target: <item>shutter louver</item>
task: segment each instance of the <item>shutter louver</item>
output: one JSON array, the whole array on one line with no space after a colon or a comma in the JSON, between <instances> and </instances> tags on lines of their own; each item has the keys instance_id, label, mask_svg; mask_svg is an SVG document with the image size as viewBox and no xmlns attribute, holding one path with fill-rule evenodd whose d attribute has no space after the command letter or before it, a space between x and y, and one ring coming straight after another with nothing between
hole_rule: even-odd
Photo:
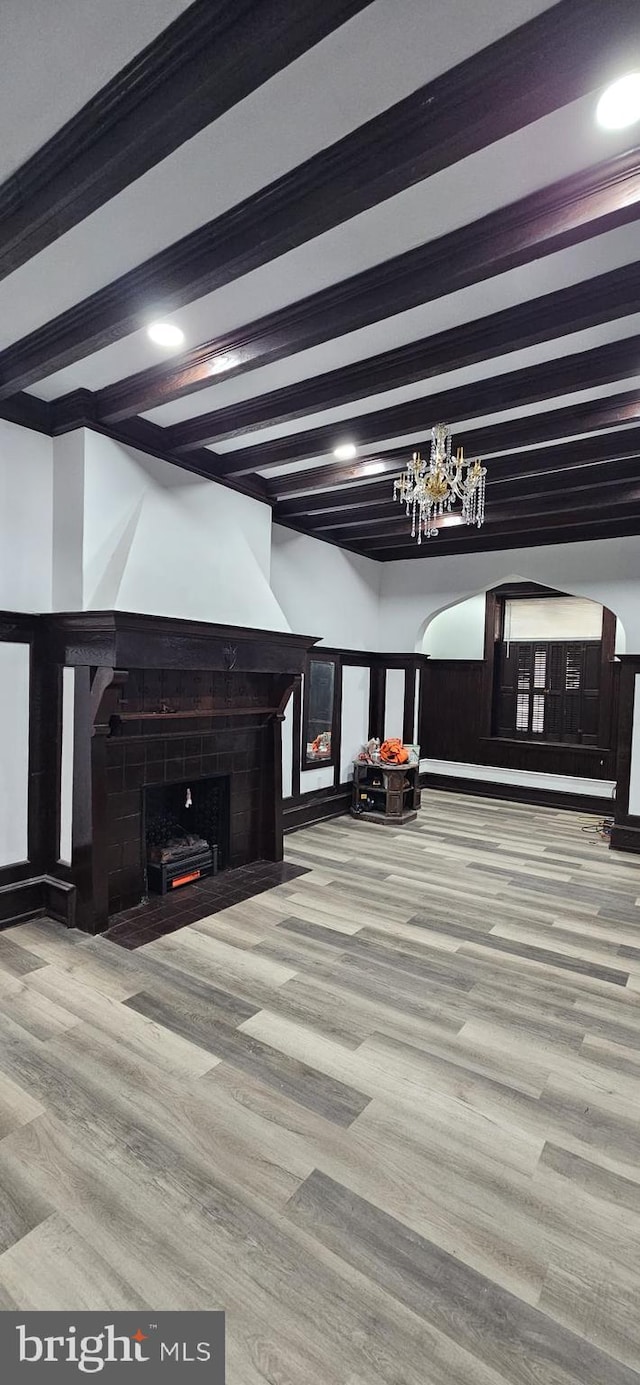
<instances>
[{"instance_id":1,"label":"shutter louver","mask_svg":"<svg viewBox=\"0 0 640 1385\"><path fill-rule=\"evenodd\" d=\"M535 694L533 698L531 729L534 734L543 734L545 729L545 699L544 694Z\"/></svg>"},{"instance_id":2,"label":"shutter louver","mask_svg":"<svg viewBox=\"0 0 640 1385\"><path fill-rule=\"evenodd\" d=\"M496 666L495 735L561 743L598 744L601 646L599 641L552 641L520 641L500 644Z\"/></svg>"}]
</instances>

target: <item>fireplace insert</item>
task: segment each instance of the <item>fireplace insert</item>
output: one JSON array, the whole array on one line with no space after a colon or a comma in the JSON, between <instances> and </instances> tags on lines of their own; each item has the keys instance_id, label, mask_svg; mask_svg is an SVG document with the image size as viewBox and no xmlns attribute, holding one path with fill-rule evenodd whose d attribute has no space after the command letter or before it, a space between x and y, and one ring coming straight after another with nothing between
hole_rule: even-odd
<instances>
[{"instance_id":1,"label":"fireplace insert","mask_svg":"<svg viewBox=\"0 0 640 1385\"><path fill-rule=\"evenodd\" d=\"M216 776L160 785L148 786L143 789L143 810L146 888L150 892L163 894L215 873L227 864L229 845L229 776Z\"/></svg>"}]
</instances>

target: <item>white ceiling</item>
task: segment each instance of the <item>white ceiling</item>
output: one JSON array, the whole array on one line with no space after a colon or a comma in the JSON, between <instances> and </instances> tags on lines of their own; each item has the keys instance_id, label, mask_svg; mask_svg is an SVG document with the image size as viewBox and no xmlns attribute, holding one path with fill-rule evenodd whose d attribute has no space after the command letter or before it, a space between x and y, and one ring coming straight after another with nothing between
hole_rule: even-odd
<instances>
[{"instance_id":1,"label":"white ceiling","mask_svg":"<svg viewBox=\"0 0 640 1385\"><path fill-rule=\"evenodd\" d=\"M377 0L0 283L0 351L144 261L241 202L470 55L551 6L552 0ZM140 307L138 330L33 385L30 393L47 401L78 388L96 390L173 357L149 342L144 328L157 316L181 325L188 349L237 328L476 220L544 187L634 146L640 130L604 132L595 122L595 92L506 137L170 314L161 298ZM2 11L7 79L0 91L0 110L6 135L0 160L0 176L25 158L185 6L183 0L4 0ZM172 425L339 368L640 260L640 229L636 222L330 341L228 380L222 372L209 387L148 411L145 416L160 426ZM344 421L412 400L424 399L425 434L430 426L429 397L444 389L459 387L640 333L640 313L437 375L213 445L219 455L334 424L336 444L345 438ZM455 432L607 396L640 383L640 358L627 375L609 385L459 421ZM412 445L416 435L380 439L367 453ZM332 450L304 461L301 469L333 461ZM262 467L269 477L301 464Z\"/></svg>"},{"instance_id":2,"label":"white ceiling","mask_svg":"<svg viewBox=\"0 0 640 1385\"><path fill-rule=\"evenodd\" d=\"M7 178L66 122L188 6L190 0L0 0L0 27L2 80L0 84L0 182Z\"/></svg>"},{"instance_id":3,"label":"white ceiling","mask_svg":"<svg viewBox=\"0 0 640 1385\"><path fill-rule=\"evenodd\" d=\"M451 0L378 0L238 104L0 284L0 350L16 337L25 335L105 284L219 215L413 91L423 83L473 52L483 35L485 44L513 26L515 20L490 0L455 0L459 24L450 26ZM518 0L508 7L525 18L548 7L549 0ZM369 250L371 264L395 252L382 241ZM335 263L340 278L359 267L352 250L353 268ZM291 281L291 295L300 296L300 279ZM158 302L148 304L152 316L163 308ZM424 238L416 225L410 244ZM192 334L200 330L200 323L185 322ZM440 218L435 214L434 229L427 234L439 234ZM151 362L144 359L139 365L125 365L125 373ZM227 324L245 320L246 302L240 318Z\"/></svg>"},{"instance_id":4,"label":"white ceiling","mask_svg":"<svg viewBox=\"0 0 640 1385\"><path fill-rule=\"evenodd\" d=\"M593 121L594 101L585 97L448 168L170 315L157 302L141 315L147 321L160 314L183 328L188 346L210 339L419 245L627 147L629 132L598 132ZM90 218L0 284L0 348L75 302L82 294L100 286L105 277L103 256L117 231L113 226L104 246L96 231L108 207ZM82 386L94 390L158 362L162 357L143 329L35 385L33 392L46 399ZM156 203L149 203L146 216L161 220ZM98 260L94 266L90 258L91 243ZM201 412L200 397L196 396L194 412ZM85 238L84 250L77 242Z\"/></svg>"},{"instance_id":5,"label":"white ceiling","mask_svg":"<svg viewBox=\"0 0 640 1385\"><path fill-rule=\"evenodd\" d=\"M639 232L634 225L619 228L593 240L559 252L382 320L356 331L228 380L222 376L216 385L148 411L144 416L163 426L239 402L395 348L554 291L633 262L639 253Z\"/></svg>"}]
</instances>

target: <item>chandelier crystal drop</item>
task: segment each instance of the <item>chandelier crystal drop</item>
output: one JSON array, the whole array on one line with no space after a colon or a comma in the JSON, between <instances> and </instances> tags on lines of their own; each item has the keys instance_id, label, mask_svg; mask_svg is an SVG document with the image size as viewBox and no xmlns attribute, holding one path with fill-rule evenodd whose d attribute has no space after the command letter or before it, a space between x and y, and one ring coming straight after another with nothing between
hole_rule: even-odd
<instances>
[{"instance_id":1,"label":"chandelier crystal drop","mask_svg":"<svg viewBox=\"0 0 640 1385\"><path fill-rule=\"evenodd\" d=\"M462 446L452 455L452 437L449 425L442 423L432 427L430 456L428 462L416 451L402 476L394 481L394 498L405 505L407 515L411 514L412 524L411 534L420 545L423 538L436 537L439 531L435 524L436 520L451 511L455 501L461 501L461 522L479 527L484 523L486 469L477 458L472 462L465 461Z\"/></svg>"}]
</instances>

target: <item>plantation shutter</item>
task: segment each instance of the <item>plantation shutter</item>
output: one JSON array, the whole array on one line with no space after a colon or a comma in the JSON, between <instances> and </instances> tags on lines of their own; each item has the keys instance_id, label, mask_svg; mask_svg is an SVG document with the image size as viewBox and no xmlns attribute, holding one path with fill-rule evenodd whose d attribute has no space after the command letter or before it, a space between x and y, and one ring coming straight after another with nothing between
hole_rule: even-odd
<instances>
[{"instance_id":1,"label":"plantation shutter","mask_svg":"<svg viewBox=\"0 0 640 1385\"><path fill-rule=\"evenodd\" d=\"M599 645L588 643L583 646L583 671L581 717L582 744L588 744L597 745L599 737L600 705L601 652Z\"/></svg>"},{"instance_id":2,"label":"plantation shutter","mask_svg":"<svg viewBox=\"0 0 640 1385\"><path fill-rule=\"evenodd\" d=\"M597 744L599 720L599 693L601 646L599 641L511 641L499 645L494 706L494 735L560 743Z\"/></svg>"},{"instance_id":3,"label":"plantation shutter","mask_svg":"<svg viewBox=\"0 0 640 1385\"><path fill-rule=\"evenodd\" d=\"M499 736L508 737L513 735L518 719L517 703L519 682L525 677L527 671L525 667L519 668L519 644L511 644L501 646L500 656L496 662L497 679L494 707L495 733ZM524 646L525 651L529 648Z\"/></svg>"}]
</instances>

